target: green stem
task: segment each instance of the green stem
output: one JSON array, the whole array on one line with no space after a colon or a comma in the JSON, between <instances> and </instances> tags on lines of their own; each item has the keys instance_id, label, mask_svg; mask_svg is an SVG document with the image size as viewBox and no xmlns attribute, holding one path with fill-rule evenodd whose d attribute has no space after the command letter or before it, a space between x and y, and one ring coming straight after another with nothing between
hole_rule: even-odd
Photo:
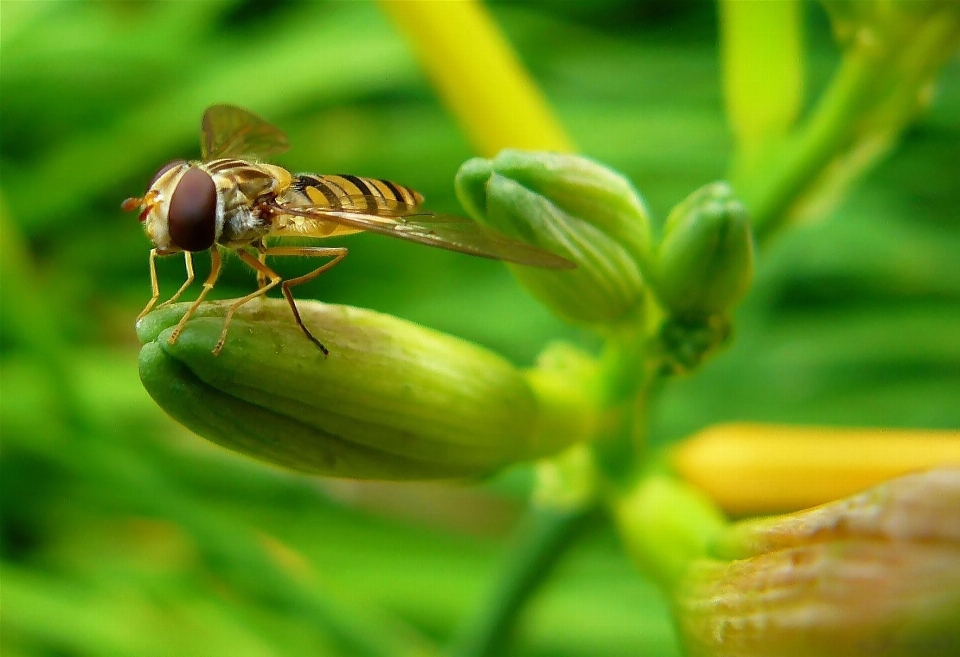
<instances>
[{"instance_id":1,"label":"green stem","mask_svg":"<svg viewBox=\"0 0 960 657\"><path fill-rule=\"evenodd\" d=\"M806 123L776 152L734 178L752 215L757 239L766 239L794 216L794 210L820 178L829 183L851 178L871 164L882 154L924 104L924 88L933 82L937 71L955 51L960 39L960 19L954 6L945 6L943 11L927 17L906 37L879 43L854 43L847 48L837 72ZM866 142L869 151L841 167L831 167L840 157L852 153Z\"/></svg>"},{"instance_id":2,"label":"green stem","mask_svg":"<svg viewBox=\"0 0 960 657\"><path fill-rule=\"evenodd\" d=\"M743 182L742 189L745 203L750 209L758 239L764 239L773 233L789 219L789 210L810 183L850 140L852 126L864 102L864 98L873 82L874 61L859 52L847 54L829 87L819 102L813 114L800 131L778 156L776 164L764 174Z\"/></svg>"},{"instance_id":3,"label":"green stem","mask_svg":"<svg viewBox=\"0 0 960 657\"><path fill-rule=\"evenodd\" d=\"M503 655L505 645L516 623L520 611L574 541L593 509L583 508L568 510L533 508L519 529L496 583L478 613L469 620L456 637L450 653L454 657L489 657Z\"/></svg>"},{"instance_id":4,"label":"green stem","mask_svg":"<svg viewBox=\"0 0 960 657\"><path fill-rule=\"evenodd\" d=\"M648 295L646 316L647 321L640 335L609 339L602 358L602 373L604 405L614 422L607 428L606 435L600 436L592 445L597 464L608 484L619 486L632 482L635 471L642 466L646 445L646 416L650 397L660 380L660 348L657 338L664 315Z\"/></svg>"},{"instance_id":5,"label":"green stem","mask_svg":"<svg viewBox=\"0 0 960 657\"><path fill-rule=\"evenodd\" d=\"M454 657L486 657L501 654L522 609L575 540L585 521L598 506L596 502L574 509L532 508L519 529L502 567L496 583L478 612L469 619L455 639L450 654ZM649 320L638 334L610 337L602 358L600 378L602 405L614 420L594 442L592 450L606 487L621 488L629 483L642 458L646 408L651 393L659 379L659 359L651 356L652 338L646 337L658 334L661 313L648 315ZM651 312L656 310L650 300Z\"/></svg>"}]
</instances>

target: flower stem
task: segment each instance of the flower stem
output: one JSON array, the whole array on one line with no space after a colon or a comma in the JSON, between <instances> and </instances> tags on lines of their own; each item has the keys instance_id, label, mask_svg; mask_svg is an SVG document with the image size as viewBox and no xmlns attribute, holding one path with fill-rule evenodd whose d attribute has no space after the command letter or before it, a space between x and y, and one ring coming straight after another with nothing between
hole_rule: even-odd
<instances>
[{"instance_id":1,"label":"flower stem","mask_svg":"<svg viewBox=\"0 0 960 657\"><path fill-rule=\"evenodd\" d=\"M811 182L849 141L851 125L857 116L865 94L872 82L873 69L866 57L847 55L813 114L778 157L776 165L764 175L747 179L741 187L746 205L750 208L757 237L762 240L790 219L790 210Z\"/></svg>"},{"instance_id":2,"label":"flower stem","mask_svg":"<svg viewBox=\"0 0 960 657\"><path fill-rule=\"evenodd\" d=\"M537 508L533 507L518 530L496 582L478 612L470 617L455 639L450 654L454 657L489 657L503 654L504 647L516 623L520 611L573 543L593 511L593 507L581 507L574 509Z\"/></svg>"},{"instance_id":3,"label":"flower stem","mask_svg":"<svg viewBox=\"0 0 960 657\"><path fill-rule=\"evenodd\" d=\"M890 148L904 128L929 100L929 90L941 65L955 52L960 40L960 18L954 6L947 3L944 10L926 17L911 29L909 37L880 37L877 43L864 37L848 45L836 73L808 119L780 148L748 168L736 172L735 183L752 214L757 238L764 240L786 223L801 216L812 206L822 213L825 196L827 204L840 198L840 192ZM863 34L874 34L864 27Z\"/></svg>"}]
</instances>

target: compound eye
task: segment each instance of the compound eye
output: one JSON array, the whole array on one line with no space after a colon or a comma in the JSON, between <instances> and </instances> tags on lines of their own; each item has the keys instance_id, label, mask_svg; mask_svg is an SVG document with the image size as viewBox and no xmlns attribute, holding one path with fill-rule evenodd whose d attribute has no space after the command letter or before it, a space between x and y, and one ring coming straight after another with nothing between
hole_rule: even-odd
<instances>
[{"instance_id":1,"label":"compound eye","mask_svg":"<svg viewBox=\"0 0 960 657\"><path fill-rule=\"evenodd\" d=\"M211 176L200 168L190 168L179 180L171 198L167 217L169 234L174 244L185 251L195 252L209 249L214 244L216 229L217 189Z\"/></svg>"},{"instance_id":2,"label":"compound eye","mask_svg":"<svg viewBox=\"0 0 960 657\"><path fill-rule=\"evenodd\" d=\"M158 180L166 173L173 168L186 164L186 160L182 159L176 159L162 166L153 176L147 186L148 190L152 189Z\"/></svg>"}]
</instances>

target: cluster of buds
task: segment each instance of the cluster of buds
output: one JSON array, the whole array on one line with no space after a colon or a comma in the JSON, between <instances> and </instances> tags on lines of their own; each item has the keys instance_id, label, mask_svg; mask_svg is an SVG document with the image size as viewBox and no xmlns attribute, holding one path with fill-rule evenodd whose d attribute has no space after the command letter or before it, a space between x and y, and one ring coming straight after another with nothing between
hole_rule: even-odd
<instances>
[{"instance_id":1,"label":"cluster of buds","mask_svg":"<svg viewBox=\"0 0 960 657\"><path fill-rule=\"evenodd\" d=\"M485 474L512 463L549 456L596 438L601 394L588 357L564 368L552 355L528 372L477 346L395 318L359 309L299 302L303 319L331 350L327 360L298 331L285 304L268 300L244 306L232 321L229 346L217 356L209 354L227 314L227 304L203 304L173 345L168 335L185 310L173 304L144 318L138 327L143 344L140 379L159 404L183 424L207 438L241 452L294 469L342 477L388 479L441 478ZM475 219L509 236L568 257L577 267L569 271L512 266L515 276L557 314L606 334L645 340L649 307L660 307L655 322L664 316L661 340L677 369L693 367L727 335L727 312L749 286L752 261L751 235L745 213L726 185L717 183L697 191L670 213L660 244L653 244L647 207L626 177L583 157L506 150L491 160L471 159L459 171L455 184L463 205Z\"/></svg>"},{"instance_id":2,"label":"cluster of buds","mask_svg":"<svg viewBox=\"0 0 960 657\"><path fill-rule=\"evenodd\" d=\"M156 401L185 426L216 443L266 461L305 472L357 479L425 479L481 476L511 464L565 454L540 470L542 491L549 504L577 506L597 494L592 455L584 446L611 425L600 364L572 348L550 348L532 370L522 370L480 346L389 316L355 308L300 301L301 318L330 350L326 358L302 335L283 301L267 299L244 305L232 320L229 346L216 356L210 350L220 337L229 302L203 304L175 342L169 339L187 304L166 306L139 322L141 380ZM805 512L730 525L704 494L665 473L649 474L611 502L627 550L669 592L687 653L702 656L956 654L960 643L960 469L905 477L860 495ZM510 236L569 257L578 267L562 271L514 267L518 279L559 315L617 337L631 335L642 341L653 322L659 322L659 342L668 371L683 372L701 363L729 334L729 313L750 287L753 265L753 238L746 212L727 184L715 182L694 192L671 211L658 241L653 239L644 202L624 177L586 158L506 150L491 160L470 160L457 175L457 191L472 217Z\"/></svg>"},{"instance_id":3,"label":"cluster of buds","mask_svg":"<svg viewBox=\"0 0 960 657\"><path fill-rule=\"evenodd\" d=\"M651 237L649 214L640 196L623 176L581 156L505 151L489 160L477 158L464 164L457 177L457 190L462 203L474 219L507 234L565 255L579 266L575 272L548 272L515 268L516 276L538 297L561 316L596 327L615 329L625 323L635 325L646 307L644 294L651 292L667 315L660 335L669 371L684 372L694 368L729 336L729 310L743 297L752 280L753 240L747 212L726 183L712 183L694 192L671 211L658 244Z\"/></svg>"}]
</instances>

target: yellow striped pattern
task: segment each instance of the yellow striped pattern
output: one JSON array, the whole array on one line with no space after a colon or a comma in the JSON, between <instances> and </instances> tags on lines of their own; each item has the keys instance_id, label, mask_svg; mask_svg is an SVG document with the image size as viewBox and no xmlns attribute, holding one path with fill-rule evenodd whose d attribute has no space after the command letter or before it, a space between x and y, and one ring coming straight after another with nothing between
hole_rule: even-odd
<instances>
[{"instance_id":1,"label":"yellow striped pattern","mask_svg":"<svg viewBox=\"0 0 960 657\"><path fill-rule=\"evenodd\" d=\"M423 202L423 196L411 188L385 180L355 176L347 174L331 175L315 175L303 174L296 177L292 187L307 198L311 204L321 207L355 209L377 214L379 210L394 206L394 202L415 207Z\"/></svg>"}]
</instances>

